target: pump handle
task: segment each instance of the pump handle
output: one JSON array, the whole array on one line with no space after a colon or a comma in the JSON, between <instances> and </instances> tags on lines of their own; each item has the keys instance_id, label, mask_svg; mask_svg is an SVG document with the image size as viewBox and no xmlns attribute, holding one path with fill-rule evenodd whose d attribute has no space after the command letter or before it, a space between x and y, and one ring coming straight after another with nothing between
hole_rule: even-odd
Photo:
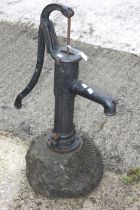
<instances>
[{"instance_id":1,"label":"pump handle","mask_svg":"<svg viewBox=\"0 0 140 210\"><path fill-rule=\"evenodd\" d=\"M22 106L22 99L30 93L37 83L41 73L44 61L45 45L46 43L47 52L51 54L51 53L59 47L59 45L55 31L54 26L52 22L49 18L49 17L51 13L52 12L56 10L60 11L66 18L70 18L74 15L74 11L70 8L64 5L58 4L50 4L44 8L41 15L41 19L38 34L38 44L37 57L37 61L33 76L32 77L29 83L25 89L17 96L15 100L14 105L17 109L20 109Z\"/></svg>"}]
</instances>

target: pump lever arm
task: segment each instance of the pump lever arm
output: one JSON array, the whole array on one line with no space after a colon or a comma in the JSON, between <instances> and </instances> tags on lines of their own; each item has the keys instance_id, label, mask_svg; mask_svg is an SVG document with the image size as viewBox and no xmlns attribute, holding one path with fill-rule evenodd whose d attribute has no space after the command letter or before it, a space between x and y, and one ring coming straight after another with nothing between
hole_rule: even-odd
<instances>
[{"instance_id":1,"label":"pump lever arm","mask_svg":"<svg viewBox=\"0 0 140 210\"><path fill-rule=\"evenodd\" d=\"M70 18L74 15L74 11L70 8L64 5L58 4L51 4L47 6L46 6L42 12L41 17L41 21L40 25L43 31L45 39L47 50L47 52L51 54L53 50L56 50L59 46L59 45L55 31L55 30L54 26L52 22L49 18L51 13L52 12L56 10L61 12L66 18Z\"/></svg>"},{"instance_id":2,"label":"pump lever arm","mask_svg":"<svg viewBox=\"0 0 140 210\"><path fill-rule=\"evenodd\" d=\"M47 6L46 6L42 12L41 17L41 22L39 27L38 38L38 44L37 61L35 70L30 82L29 83L25 89L17 96L15 100L14 105L17 109L20 109L22 106L22 99L30 93L37 83L42 70L43 65L44 61L45 43L46 43L47 52L51 54L53 50L57 49L59 46L57 39L57 38L54 27L52 22L49 18L51 12L55 10L57 10L61 12L65 17L69 18L73 16L74 14L73 10L70 8L60 4L51 4Z\"/></svg>"},{"instance_id":3,"label":"pump lever arm","mask_svg":"<svg viewBox=\"0 0 140 210\"><path fill-rule=\"evenodd\" d=\"M20 109L22 107L22 103L21 102L24 97L30 93L35 86L38 81L40 75L42 70L44 59L45 45L44 36L41 28L39 28L38 37L38 48L37 57L37 61L33 76L32 77L29 83L25 89L17 96L15 100L14 105L17 109Z\"/></svg>"}]
</instances>

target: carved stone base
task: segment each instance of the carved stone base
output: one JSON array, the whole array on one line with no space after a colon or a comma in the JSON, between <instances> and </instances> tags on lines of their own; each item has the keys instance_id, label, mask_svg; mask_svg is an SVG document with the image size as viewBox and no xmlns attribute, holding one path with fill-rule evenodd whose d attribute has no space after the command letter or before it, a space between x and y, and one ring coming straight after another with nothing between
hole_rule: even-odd
<instances>
[{"instance_id":1,"label":"carved stone base","mask_svg":"<svg viewBox=\"0 0 140 210\"><path fill-rule=\"evenodd\" d=\"M82 142L81 147L74 151L70 153L66 153L62 154L55 152L47 146L47 134L42 134L35 139L31 145L26 157L27 172L27 176L29 183L34 190L39 193L45 195L53 197L77 197L88 193L97 186L101 179L103 174L103 165L101 155L94 143L93 140L84 134L80 137Z\"/></svg>"}]
</instances>

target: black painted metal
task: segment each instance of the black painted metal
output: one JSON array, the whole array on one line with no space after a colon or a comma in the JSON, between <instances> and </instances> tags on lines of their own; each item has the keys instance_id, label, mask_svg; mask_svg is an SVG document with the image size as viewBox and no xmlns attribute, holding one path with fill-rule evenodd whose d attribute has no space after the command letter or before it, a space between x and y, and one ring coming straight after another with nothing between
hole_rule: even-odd
<instances>
[{"instance_id":1,"label":"black painted metal","mask_svg":"<svg viewBox=\"0 0 140 210\"><path fill-rule=\"evenodd\" d=\"M67 47L63 48L59 46L56 35L54 27L52 22L49 18L50 13L55 10L59 10L64 16L68 18L73 17L74 13L72 9L62 5L58 4L50 4L44 9L41 15L41 21L39 29L38 40L38 51L37 62L36 66L35 71L31 80L27 86L17 97L15 101L15 107L19 109L22 105L21 102L24 97L29 94L34 87L38 81L42 69L44 58L45 45L46 43L47 52L51 54L52 58L55 60L54 79L55 110L54 124L54 128L48 138L47 142L49 147L58 152L70 152L74 150L82 144L80 139L76 133L73 122L74 102L76 94L80 95L95 102L100 104L104 107L104 111L106 115L114 115L116 111L116 106L114 101L111 97L106 95L100 91L89 87L83 82L79 81L78 80L79 62L82 58L80 54L76 51L72 51L70 48L67 53Z\"/></svg>"},{"instance_id":2,"label":"black painted metal","mask_svg":"<svg viewBox=\"0 0 140 210\"><path fill-rule=\"evenodd\" d=\"M73 81L78 78L79 61L81 60L81 56L77 54L74 55L70 50L69 52L69 56L66 52L65 53L66 49L60 48L53 56L55 60L54 81L54 86L55 104L55 108L54 127L52 137L51 145L52 145L54 150L62 152L68 152L73 150L77 148L80 144L80 138L77 137L74 127L73 120L74 104L75 96L76 95L71 93L71 86ZM61 61L60 59L61 56Z\"/></svg>"},{"instance_id":3,"label":"black painted metal","mask_svg":"<svg viewBox=\"0 0 140 210\"><path fill-rule=\"evenodd\" d=\"M116 110L116 108L115 101L111 98L112 97L104 93L100 90L96 88L91 88L83 82L78 80L74 80L76 81L73 81L71 88L71 92L75 94L77 94L81 96L91 100L102 105L104 108L104 112L107 116L111 116L115 114Z\"/></svg>"}]
</instances>

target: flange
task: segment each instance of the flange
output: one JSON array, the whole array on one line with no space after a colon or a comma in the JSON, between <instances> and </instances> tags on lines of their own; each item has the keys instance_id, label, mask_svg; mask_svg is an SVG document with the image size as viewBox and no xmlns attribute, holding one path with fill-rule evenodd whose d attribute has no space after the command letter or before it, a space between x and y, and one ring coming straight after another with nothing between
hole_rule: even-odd
<instances>
[{"instance_id":1,"label":"flange","mask_svg":"<svg viewBox=\"0 0 140 210\"><path fill-rule=\"evenodd\" d=\"M81 136L80 136L74 132L75 133L71 133L71 135L67 136L59 136L59 134L53 133L50 129L50 132L47 133L46 136L48 147L54 151L60 153L68 153L73 151L77 149L82 145L82 140ZM54 138L53 137L54 134L56 135L56 139Z\"/></svg>"}]
</instances>

